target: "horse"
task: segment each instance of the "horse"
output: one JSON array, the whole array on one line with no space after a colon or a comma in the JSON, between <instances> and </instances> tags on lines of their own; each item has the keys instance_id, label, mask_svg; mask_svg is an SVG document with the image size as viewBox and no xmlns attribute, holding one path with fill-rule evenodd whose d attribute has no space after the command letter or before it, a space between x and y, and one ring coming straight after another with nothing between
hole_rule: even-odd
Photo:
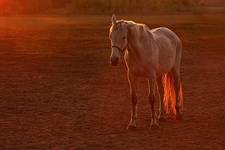
<instances>
[{"instance_id":1,"label":"horse","mask_svg":"<svg viewBox=\"0 0 225 150\"><path fill-rule=\"evenodd\" d=\"M130 89L130 93L132 105L131 118L127 128L128 129L136 128L137 110L137 86L139 78L146 78L148 81L148 98L150 103L151 113L151 119L150 128L155 127L159 127L159 120L165 120L165 113L168 113L169 109L174 113L177 119L182 119L183 103L181 76L180 70L181 66L182 50L182 43L179 37L172 31L166 27L162 27L151 29L145 24L137 23L133 21L121 20L117 20L115 15L113 14L111 18L112 24L109 31L109 36L111 43L111 51L110 62L112 66L116 66L123 56L126 65L127 71L127 76L129 84ZM158 115L154 108L155 100L159 100L159 110Z\"/></svg>"}]
</instances>

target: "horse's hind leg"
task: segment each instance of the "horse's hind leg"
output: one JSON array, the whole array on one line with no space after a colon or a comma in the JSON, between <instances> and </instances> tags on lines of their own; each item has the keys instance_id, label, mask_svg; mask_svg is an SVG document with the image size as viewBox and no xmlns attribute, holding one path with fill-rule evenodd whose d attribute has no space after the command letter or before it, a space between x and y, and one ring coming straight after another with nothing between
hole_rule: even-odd
<instances>
[{"instance_id":1,"label":"horse's hind leg","mask_svg":"<svg viewBox=\"0 0 225 150\"><path fill-rule=\"evenodd\" d=\"M159 127L158 120L158 119L155 112L154 105L156 97L159 98L158 94L159 95L157 84L157 81L155 80L150 80L148 81L149 85L149 100L151 107L151 116L152 114L151 119L151 121L150 128L155 127L159 128L157 127Z\"/></svg>"},{"instance_id":2,"label":"horse's hind leg","mask_svg":"<svg viewBox=\"0 0 225 150\"><path fill-rule=\"evenodd\" d=\"M177 51L176 62L174 68L173 67L172 71L174 82L175 91L176 97L176 104L175 109L176 107L176 118L178 119L182 119L181 109L182 103L181 105L180 89L181 78L180 69L182 54L182 44L180 40L179 39L179 43L178 43L176 51Z\"/></svg>"},{"instance_id":3,"label":"horse's hind leg","mask_svg":"<svg viewBox=\"0 0 225 150\"><path fill-rule=\"evenodd\" d=\"M179 93L180 91L180 84L181 80L180 73L179 69L175 70L173 70L174 85L175 89L176 99L176 107L175 105L176 111L176 118L180 120L181 118L182 120L181 107L181 101Z\"/></svg>"},{"instance_id":4,"label":"horse's hind leg","mask_svg":"<svg viewBox=\"0 0 225 150\"><path fill-rule=\"evenodd\" d=\"M159 102L159 111L158 118L160 121L164 121L165 119L164 103L163 101L164 97L164 90L162 80L162 76L160 76L161 77L158 77L157 81L158 87L158 91L159 93L158 94L159 98L158 96Z\"/></svg>"},{"instance_id":5,"label":"horse's hind leg","mask_svg":"<svg viewBox=\"0 0 225 150\"><path fill-rule=\"evenodd\" d=\"M130 87L130 93L132 105L131 118L129 123L127 127L127 129L129 129L136 128L136 124L137 112L137 97L136 93L137 89L137 77L136 77L132 74L128 72L128 79Z\"/></svg>"}]
</instances>

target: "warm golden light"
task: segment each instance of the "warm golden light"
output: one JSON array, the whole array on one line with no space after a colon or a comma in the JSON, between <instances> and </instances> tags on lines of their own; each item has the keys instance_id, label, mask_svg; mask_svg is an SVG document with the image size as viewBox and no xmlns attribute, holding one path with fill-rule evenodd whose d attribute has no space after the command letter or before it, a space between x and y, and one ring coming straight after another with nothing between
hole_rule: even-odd
<instances>
[{"instance_id":1,"label":"warm golden light","mask_svg":"<svg viewBox=\"0 0 225 150\"><path fill-rule=\"evenodd\" d=\"M167 74L169 73L165 74L162 80L163 80L164 94L164 108L166 112L167 113L173 112L171 113L176 114L176 107L175 109L176 103L176 95L174 85L174 81L173 77L169 74ZM183 106L183 98L182 85L180 81L180 86L179 95L181 109Z\"/></svg>"},{"instance_id":2,"label":"warm golden light","mask_svg":"<svg viewBox=\"0 0 225 150\"><path fill-rule=\"evenodd\" d=\"M0 7L5 6L6 2L6 0L1 0L0 3Z\"/></svg>"}]
</instances>

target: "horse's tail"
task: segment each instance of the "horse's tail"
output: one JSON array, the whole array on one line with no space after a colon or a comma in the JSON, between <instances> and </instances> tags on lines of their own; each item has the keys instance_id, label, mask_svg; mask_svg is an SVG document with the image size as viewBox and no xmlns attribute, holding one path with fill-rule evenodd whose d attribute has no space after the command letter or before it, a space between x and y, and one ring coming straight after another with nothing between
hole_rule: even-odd
<instances>
[{"instance_id":1,"label":"horse's tail","mask_svg":"<svg viewBox=\"0 0 225 150\"><path fill-rule=\"evenodd\" d=\"M183 108L184 102L183 93L182 82L180 80L180 84L179 95L181 106L182 110Z\"/></svg>"},{"instance_id":2,"label":"horse's tail","mask_svg":"<svg viewBox=\"0 0 225 150\"><path fill-rule=\"evenodd\" d=\"M173 112L171 113L176 114L176 107L175 109L176 103L176 97L174 83L174 79L171 73L166 73L163 77L162 79L164 91L164 109L166 113L168 113ZM180 95L182 95L182 89L180 89Z\"/></svg>"}]
</instances>

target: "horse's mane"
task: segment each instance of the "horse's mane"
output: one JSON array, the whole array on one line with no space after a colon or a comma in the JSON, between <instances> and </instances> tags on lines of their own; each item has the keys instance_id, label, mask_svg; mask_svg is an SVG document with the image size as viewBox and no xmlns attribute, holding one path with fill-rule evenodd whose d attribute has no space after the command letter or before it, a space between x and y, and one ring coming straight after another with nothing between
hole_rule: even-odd
<instances>
[{"instance_id":1,"label":"horse's mane","mask_svg":"<svg viewBox=\"0 0 225 150\"><path fill-rule=\"evenodd\" d=\"M128 26L130 28L135 28L135 30L143 31L142 32L142 33L144 32L149 34L147 35L151 35L152 38L152 36L150 30L150 28L145 24L139 23L133 22L135 21L122 20L118 20L117 19L116 24L112 25L110 28L110 35L112 32L114 27L119 25L122 24L120 25L124 24Z\"/></svg>"},{"instance_id":2,"label":"horse's mane","mask_svg":"<svg viewBox=\"0 0 225 150\"><path fill-rule=\"evenodd\" d=\"M119 24L123 24L134 25L139 24L133 21L121 20L117 20L115 25L111 25L110 30L111 33L113 29L113 26L117 26Z\"/></svg>"},{"instance_id":3,"label":"horse's mane","mask_svg":"<svg viewBox=\"0 0 225 150\"><path fill-rule=\"evenodd\" d=\"M143 27L144 30L150 30L150 28L145 24L141 23L137 23L133 21L122 20L118 20L118 23L124 23L130 26L131 27L135 26L138 27Z\"/></svg>"}]
</instances>

